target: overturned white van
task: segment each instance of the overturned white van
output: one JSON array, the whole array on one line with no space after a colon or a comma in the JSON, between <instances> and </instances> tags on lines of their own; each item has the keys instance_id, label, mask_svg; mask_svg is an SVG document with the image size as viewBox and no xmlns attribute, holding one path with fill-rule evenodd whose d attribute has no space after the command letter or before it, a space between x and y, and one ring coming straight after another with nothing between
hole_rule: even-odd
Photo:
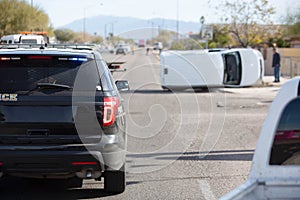
<instances>
[{"instance_id":1,"label":"overturned white van","mask_svg":"<svg viewBox=\"0 0 300 200\"><path fill-rule=\"evenodd\" d=\"M228 87L241 87L252 86L257 84L261 84L264 72L264 62L262 54L258 51L253 49L231 49L229 50L204 50L182 51L168 51L162 52L160 56L161 60L161 86L165 89L183 89L196 88L219 87L227 86Z\"/></svg>"}]
</instances>

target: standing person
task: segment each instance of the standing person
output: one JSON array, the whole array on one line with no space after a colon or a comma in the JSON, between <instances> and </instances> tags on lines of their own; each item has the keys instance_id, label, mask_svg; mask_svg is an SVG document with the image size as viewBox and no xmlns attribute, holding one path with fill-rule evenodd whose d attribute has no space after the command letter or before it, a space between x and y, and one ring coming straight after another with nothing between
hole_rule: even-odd
<instances>
[{"instance_id":1,"label":"standing person","mask_svg":"<svg viewBox=\"0 0 300 200\"><path fill-rule=\"evenodd\" d=\"M273 49L273 57L272 66L274 69L274 78L275 78L274 82L280 82L280 54L277 52L275 46Z\"/></svg>"}]
</instances>

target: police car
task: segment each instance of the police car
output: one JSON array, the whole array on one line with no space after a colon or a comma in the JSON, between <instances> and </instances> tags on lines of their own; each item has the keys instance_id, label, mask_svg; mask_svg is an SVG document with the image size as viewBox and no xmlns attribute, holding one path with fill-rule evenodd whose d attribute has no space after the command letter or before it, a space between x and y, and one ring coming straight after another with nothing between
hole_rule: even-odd
<instances>
[{"instance_id":1,"label":"police car","mask_svg":"<svg viewBox=\"0 0 300 200\"><path fill-rule=\"evenodd\" d=\"M105 61L97 51L77 49L73 47L61 49L40 47L42 48L32 48L0 49L0 177L8 175L34 178L77 179L80 187L83 179L94 179L99 181L104 177L104 188L106 192L120 193L125 190L125 169L126 143L127 139L125 114L120 95ZM121 85L123 91L129 84L125 81L119 81L117 85Z\"/></svg>"}]
</instances>

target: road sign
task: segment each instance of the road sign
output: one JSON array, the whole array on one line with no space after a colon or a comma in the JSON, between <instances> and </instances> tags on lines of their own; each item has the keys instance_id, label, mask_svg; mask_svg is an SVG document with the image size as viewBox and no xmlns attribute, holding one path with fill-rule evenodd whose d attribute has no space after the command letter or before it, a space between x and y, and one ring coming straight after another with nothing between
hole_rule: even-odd
<instances>
[{"instance_id":1,"label":"road sign","mask_svg":"<svg viewBox=\"0 0 300 200\"><path fill-rule=\"evenodd\" d=\"M202 25L201 38L207 40L212 40L213 38L213 27L208 25Z\"/></svg>"}]
</instances>

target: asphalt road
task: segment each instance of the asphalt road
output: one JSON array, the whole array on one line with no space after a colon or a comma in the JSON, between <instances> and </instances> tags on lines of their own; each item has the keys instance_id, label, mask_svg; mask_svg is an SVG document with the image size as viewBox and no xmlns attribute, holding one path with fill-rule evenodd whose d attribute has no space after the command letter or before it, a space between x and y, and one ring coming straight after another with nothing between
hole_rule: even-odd
<instances>
[{"instance_id":1,"label":"asphalt road","mask_svg":"<svg viewBox=\"0 0 300 200\"><path fill-rule=\"evenodd\" d=\"M128 153L126 166L127 170L127 187L124 193L117 195L106 194L103 190L103 183L90 180L84 181L83 188L66 188L67 183L63 181L58 182L54 181L32 180L17 178L5 178L0 180L0 199L114 199L217 199L244 182L248 175L256 144L264 118L273 99L280 87L262 87L213 89L209 91L163 91L160 87L160 69L158 56L154 54L146 55L146 51L142 49L134 54L116 56L109 54L104 54L105 60L114 59L127 61L123 67L127 68L127 72L118 72L113 75L115 79L129 79L131 91L122 94L127 113L128 133Z\"/></svg>"}]
</instances>

